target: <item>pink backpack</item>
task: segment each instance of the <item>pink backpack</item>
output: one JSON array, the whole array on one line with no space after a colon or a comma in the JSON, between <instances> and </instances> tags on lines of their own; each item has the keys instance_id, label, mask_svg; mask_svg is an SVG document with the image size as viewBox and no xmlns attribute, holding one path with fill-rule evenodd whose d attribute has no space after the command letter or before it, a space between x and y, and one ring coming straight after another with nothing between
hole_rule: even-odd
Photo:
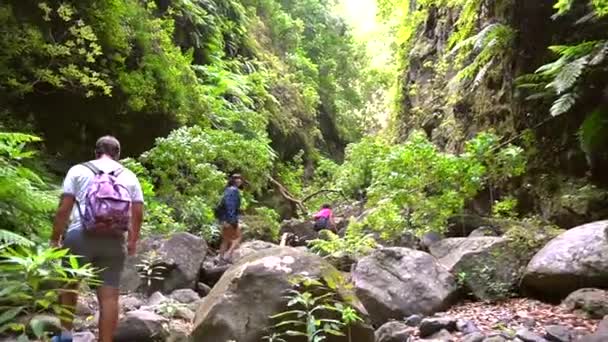
<instances>
[{"instance_id":1,"label":"pink backpack","mask_svg":"<svg viewBox=\"0 0 608 342\"><path fill-rule=\"evenodd\" d=\"M96 167L91 162L81 164L90 169L94 174L94 179L90 182L85 195L85 212L80 214L85 232L86 231L96 235L113 236L118 236L127 231L129 227L131 211L131 196L126 186L119 181L117 177L124 170L120 168L109 173L105 173ZM80 210L80 204L77 208Z\"/></svg>"}]
</instances>

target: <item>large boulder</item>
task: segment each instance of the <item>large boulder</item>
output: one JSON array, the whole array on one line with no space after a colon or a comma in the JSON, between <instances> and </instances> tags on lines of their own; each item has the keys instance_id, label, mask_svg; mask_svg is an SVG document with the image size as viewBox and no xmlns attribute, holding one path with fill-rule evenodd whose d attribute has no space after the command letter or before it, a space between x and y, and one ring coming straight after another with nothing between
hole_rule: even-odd
<instances>
[{"instance_id":1,"label":"large boulder","mask_svg":"<svg viewBox=\"0 0 608 342\"><path fill-rule=\"evenodd\" d=\"M305 246L308 241L318 238L318 232L314 228L314 221L301 221L293 219L294 220L288 220L283 222L280 229L279 236L283 236L283 234L291 234L297 237L297 246Z\"/></svg>"},{"instance_id":2,"label":"large boulder","mask_svg":"<svg viewBox=\"0 0 608 342\"><path fill-rule=\"evenodd\" d=\"M607 316L603 318L603 319L598 325L596 331L592 334L587 335L580 338L577 342L604 342L608 341L608 316Z\"/></svg>"},{"instance_id":3,"label":"large boulder","mask_svg":"<svg viewBox=\"0 0 608 342\"><path fill-rule=\"evenodd\" d=\"M165 318L153 312L141 310L129 312L120 320L113 339L116 342L145 342L164 341L168 335L167 326L168 320Z\"/></svg>"},{"instance_id":4,"label":"large boulder","mask_svg":"<svg viewBox=\"0 0 608 342\"><path fill-rule=\"evenodd\" d=\"M248 241L242 244L234 251L233 260L234 263L237 263L244 258L248 256L256 253L260 251L273 248L278 247L278 245L273 243L268 242L259 240L254 240L252 241Z\"/></svg>"},{"instance_id":5,"label":"large boulder","mask_svg":"<svg viewBox=\"0 0 608 342\"><path fill-rule=\"evenodd\" d=\"M426 253L406 248L393 247L389 248L377 249L370 255L361 259L354 267L351 274L357 296L363 303L374 323L379 325L392 319L402 319L413 314L421 314L428 315L447 308L456 297L457 286L453 276L430 255Z\"/></svg>"},{"instance_id":6,"label":"large boulder","mask_svg":"<svg viewBox=\"0 0 608 342\"><path fill-rule=\"evenodd\" d=\"M315 255L295 248L279 247L263 250L242 259L224 273L220 280L202 301L197 311L191 340L197 342L214 342L235 340L241 342L260 342L268 333L268 328L275 323L270 316L287 310L287 299L283 296L293 286L289 281L298 276L304 276L327 280L333 283L343 278L339 272L325 260ZM352 334L360 342L374 342L374 333L370 326L360 324L352 328ZM356 298L344 288L340 290L343 298L347 298L351 305L365 316L363 308ZM327 341L347 341L347 337L330 337ZM288 337L286 341L301 341L293 337Z\"/></svg>"},{"instance_id":7,"label":"large boulder","mask_svg":"<svg viewBox=\"0 0 608 342\"><path fill-rule=\"evenodd\" d=\"M159 290L165 293L169 293L176 289L185 288L194 288L198 279L199 271L207 253L208 248L204 239L184 232L175 234L167 238L155 236L144 239L138 243L136 255L127 259L121 282L121 291L133 291L142 290L148 283L139 274L140 265L145 264L149 267L157 268L161 279L152 279L150 288L145 289L151 292Z\"/></svg>"},{"instance_id":8,"label":"large boulder","mask_svg":"<svg viewBox=\"0 0 608 342\"><path fill-rule=\"evenodd\" d=\"M401 342L408 341L411 335L410 328L405 324L401 322L395 321L391 321L386 323L376 330L375 334L376 342Z\"/></svg>"},{"instance_id":9,"label":"large boulder","mask_svg":"<svg viewBox=\"0 0 608 342\"><path fill-rule=\"evenodd\" d=\"M528 260L522 260L515 250L509 247L507 239L499 237L471 237L467 238L448 238L431 245L430 253L454 275L462 275L458 278L477 299L490 301L502 299L510 294L517 284Z\"/></svg>"},{"instance_id":10,"label":"large boulder","mask_svg":"<svg viewBox=\"0 0 608 342\"><path fill-rule=\"evenodd\" d=\"M568 295L568 296L562 303L568 310L575 311L581 311L593 318L599 319L607 315L608 315L608 291L599 289L586 288L584 289L580 289Z\"/></svg>"},{"instance_id":11,"label":"large boulder","mask_svg":"<svg viewBox=\"0 0 608 342\"><path fill-rule=\"evenodd\" d=\"M528 265L523 279L523 283L526 289L536 296L562 298L577 289L587 287L606 287L608 283L608 245L607 236L608 221L597 221L568 230L552 240L534 256Z\"/></svg>"},{"instance_id":12,"label":"large boulder","mask_svg":"<svg viewBox=\"0 0 608 342\"><path fill-rule=\"evenodd\" d=\"M496 231L501 230L502 226L501 221L476 215L470 214L460 214L452 216L448 220L448 225L446 233L446 237L467 237L475 230L482 227L488 227Z\"/></svg>"}]
</instances>

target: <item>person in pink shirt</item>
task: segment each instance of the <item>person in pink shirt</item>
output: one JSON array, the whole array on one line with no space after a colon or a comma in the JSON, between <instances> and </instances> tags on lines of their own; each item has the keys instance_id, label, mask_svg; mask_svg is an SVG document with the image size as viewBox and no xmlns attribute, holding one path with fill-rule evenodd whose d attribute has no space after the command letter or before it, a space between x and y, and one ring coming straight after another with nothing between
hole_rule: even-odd
<instances>
[{"instance_id":1,"label":"person in pink shirt","mask_svg":"<svg viewBox=\"0 0 608 342\"><path fill-rule=\"evenodd\" d=\"M315 230L319 231L323 229L328 229L333 230L334 225L333 218L333 212L330 204L324 204L320 210L313 216L315 222L314 226Z\"/></svg>"}]
</instances>

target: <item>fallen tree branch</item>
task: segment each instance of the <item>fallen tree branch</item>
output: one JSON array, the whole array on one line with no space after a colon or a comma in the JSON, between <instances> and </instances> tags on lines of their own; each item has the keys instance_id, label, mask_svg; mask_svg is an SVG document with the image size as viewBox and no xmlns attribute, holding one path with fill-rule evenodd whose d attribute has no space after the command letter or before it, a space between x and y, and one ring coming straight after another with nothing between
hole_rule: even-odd
<instances>
[{"instance_id":1,"label":"fallen tree branch","mask_svg":"<svg viewBox=\"0 0 608 342\"><path fill-rule=\"evenodd\" d=\"M321 189L307 196L303 199L300 201L303 203L307 202L309 200L314 197L323 193L337 193L341 195L347 202L349 200L341 190L327 189Z\"/></svg>"},{"instance_id":2,"label":"fallen tree branch","mask_svg":"<svg viewBox=\"0 0 608 342\"><path fill-rule=\"evenodd\" d=\"M291 202L292 206L294 206L298 209L299 209L304 213L308 212L307 211L302 201L296 198L279 182L272 177L270 175L268 178L270 182L274 185L281 195L283 197L290 202Z\"/></svg>"}]
</instances>

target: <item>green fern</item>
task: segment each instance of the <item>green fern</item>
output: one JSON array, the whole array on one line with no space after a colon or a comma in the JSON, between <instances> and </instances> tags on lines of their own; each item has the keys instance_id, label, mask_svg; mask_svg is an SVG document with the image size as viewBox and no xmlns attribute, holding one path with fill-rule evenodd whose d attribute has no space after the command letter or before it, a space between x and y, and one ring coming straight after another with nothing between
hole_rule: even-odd
<instances>
[{"instance_id":1,"label":"green fern","mask_svg":"<svg viewBox=\"0 0 608 342\"><path fill-rule=\"evenodd\" d=\"M602 108L598 108L589 114L585 119L578 132L579 142L582 150L589 156L594 150L603 148L608 140L608 111Z\"/></svg>"},{"instance_id":2,"label":"green fern","mask_svg":"<svg viewBox=\"0 0 608 342\"><path fill-rule=\"evenodd\" d=\"M534 99L550 97L556 98L550 110L552 116L560 115L570 110L576 103L578 97L577 86L592 69L601 66L605 61L608 50L608 40L595 40L573 45L560 45L552 46L548 49L559 55L559 58L538 68L534 74L523 75L517 79L517 85L521 88L526 88L532 91L533 95L529 96L528 99Z\"/></svg>"},{"instance_id":3,"label":"green fern","mask_svg":"<svg viewBox=\"0 0 608 342\"><path fill-rule=\"evenodd\" d=\"M515 36L515 32L511 27L499 23L495 23L487 26L478 33L470 37L455 45L448 55L448 58L461 51L466 51L470 50L476 55L472 62L461 70L457 74L450 82L453 83L468 80L473 80L473 88L479 86L489 71L510 49L513 40Z\"/></svg>"},{"instance_id":4,"label":"green fern","mask_svg":"<svg viewBox=\"0 0 608 342\"><path fill-rule=\"evenodd\" d=\"M553 88L558 95L563 93L573 87L577 80L579 79L588 63L588 56L584 56L577 59L572 62L565 64L559 71L552 82L548 83L546 87L549 88Z\"/></svg>"},{"instance_id":5,"label":"green fern","mask_svg":"<svg viewBox=\"0 0 608 342\"><path fill-rule=\"evenodd\" d=\"M0 229L0 251L10 245L17 245L26 247L30 247L34 246L34 242L18 234L4 229Z\"/></svg>"},{"instance_id":6,"label":"green fern","mask_svg":"<svg viewBox=\"0 0 608 342\"><path fill-rule=\"evenodd\" d=\"M27 143L40 141L40 138L28 134L0 132L0 227L8 231L27 236L37 236L43 240L50 231L50 222L49 215L56 205L57 191L48 186L42 178L33 170L22 165L22 161L33 156L35 152L25 149Z\"/></svg>"},{"instance_id":7,"label":"green fern","mask_svg":"<svg viewBox=\"0 0 608 342\"><path fill-rule=\"evenodd\" d=\"M567 112L573 107L576 102L577 96L575 93L565 93L558 98L553 104L550 110L551 116L557 116Z\"/></svg>"},{"instance_id":8,"label":"green fern","mask_svg":"<svg viewBox=\"0 0 608 342\"><path fill-rule=\"evenodd\" d=\"M596 15L601 18L607 15L608 15L608 1L606 0L592 0L593 9Z\"/></svg>"},{"instance_id":9,"label":"green fern","mask_svg":"<svg viewBox=\"0 0 608 342\"><path fill-rule=\"evenodd\" d=\"M561 16L570 11L574 2L574 0L558 0L554 5L554 9L558 10L554 16L555 17Z\"/></svg>"}]
</instances>

